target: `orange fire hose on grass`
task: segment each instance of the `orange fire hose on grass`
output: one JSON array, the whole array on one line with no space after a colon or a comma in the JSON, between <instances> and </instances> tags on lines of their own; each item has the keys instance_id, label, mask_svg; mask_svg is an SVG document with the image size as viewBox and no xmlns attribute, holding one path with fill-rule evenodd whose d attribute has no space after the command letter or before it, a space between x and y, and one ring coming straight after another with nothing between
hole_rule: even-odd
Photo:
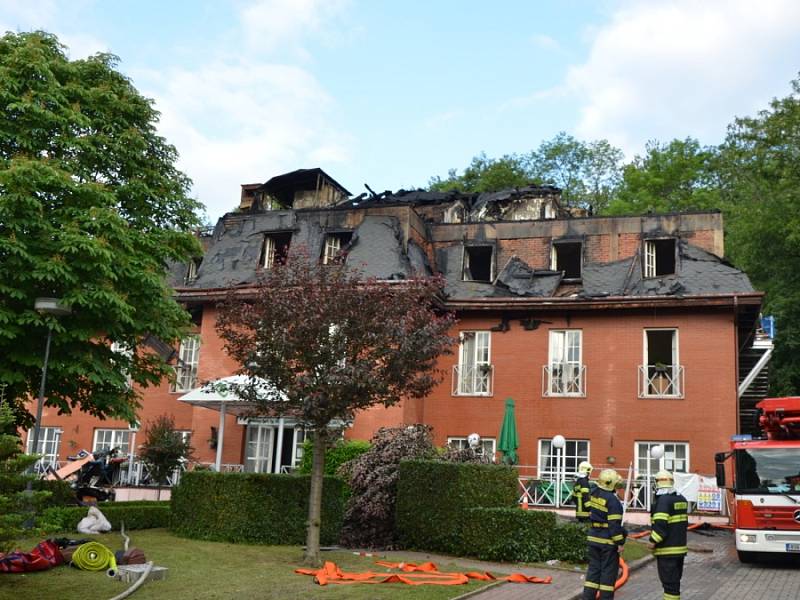
<instances>
[{"instance_id":1,"label":"orange fire hose on grass","mask_svg":"<svg viewBox=\"0 0 800 600\"><path fill-rule=\"evenodd\" d=\"M365 583L369 584L390 583L400 583L408 585L460 585L468 583L470 579L486 581L508 581L514 583L525 583L548 584L552 582L552 577L543 578L516 573L504 577L498 578L487 572L439 572L437 566L431 562L423 563L418 565L413 563L395 563L376 561L378 565L402 571L402 573L381 573L367 572L351 573L342 571L335 563L327 561L321 569L296 569L295 573L314 576L314 581L320 585Z\"/></svg>"}]
</instances>

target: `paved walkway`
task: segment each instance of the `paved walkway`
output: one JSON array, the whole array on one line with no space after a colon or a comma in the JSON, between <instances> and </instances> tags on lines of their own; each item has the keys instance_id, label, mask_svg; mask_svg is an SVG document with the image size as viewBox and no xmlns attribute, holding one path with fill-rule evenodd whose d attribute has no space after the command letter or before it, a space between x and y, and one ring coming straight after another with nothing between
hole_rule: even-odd
<instances>
[{"instance_id":1,"label":"paved walkway","mask_svg":"<svg viewBox=\"0 0 800 600\"><path fill-rule=\"evenodd\" d=\"M687 600L796 600L800 597L800 559L759 564L745 565L738 562L732 534L726 531L714 530L710 532L690 532L688 541L690 548L706 550L705 552L690 552L686 560L682 585L682 599ZM399 551L400 552L380 552L390 560L401 557L419 562L432 561L441 565L456 565L460 568L508 573L513 571L542 577L553 576L553 582L548 585L529 585L504 583L470 596L470 600L569 600L580 595L582 589L583 573L566 570L515 566L507 563L495 563L430 554ZM663 591L658 580L655 562L650 562L631 574L630 580L615 596L617 600L663 600Z\"/></svg>"}]
</instances>

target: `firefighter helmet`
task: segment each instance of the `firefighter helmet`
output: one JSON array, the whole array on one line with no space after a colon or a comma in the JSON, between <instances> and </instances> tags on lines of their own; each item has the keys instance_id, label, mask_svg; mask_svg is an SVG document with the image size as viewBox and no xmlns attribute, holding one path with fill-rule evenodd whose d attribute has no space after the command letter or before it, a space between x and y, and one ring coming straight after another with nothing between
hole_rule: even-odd
<instances>
[{"instance_id":1,"label":"firefighter helmet","mask_svg":"<svg viewBox=\"0 0 800 600\"><path fill-rule=\"evenodd\" d=\"M589 474L593 471L593 466L587 461L583 461L579 464L578 469L578 473L581 474Z\"/></svg>"},{"instance_id":2,"label":"firefighter helmet","mask_svg":"<svg viewBox=\"0 0 800 600\"><path fill-rule=\"evenodd\" d=\"M660 470L655 476L657 488L669 488L674 487L674 478L673 474L666 470Z\"/></svg>"},{"instance_id":3,"label":"firefighter helmet","mask_svg":"<svg viewBox=\"0 0 800 600\"><path fill-rule=\"evenodd\" d=\"M607 491L614 491L615 488L621 485L622 478L620 476L614 469L605 469L600 474L597 481L599 487Z\"/></svg>"}]
</instances>

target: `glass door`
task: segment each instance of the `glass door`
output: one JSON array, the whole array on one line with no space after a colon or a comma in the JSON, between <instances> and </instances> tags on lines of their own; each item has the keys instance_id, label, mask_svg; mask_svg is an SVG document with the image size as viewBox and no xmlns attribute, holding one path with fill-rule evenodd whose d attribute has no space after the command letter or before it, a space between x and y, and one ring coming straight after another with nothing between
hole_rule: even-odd
<instances>
[{"instance_id":1,"label":"glass door","mask_svg":"<svg viewBox=\"0 0 800 600\"><path fill-rule=\"evenodd\" d=\"M247 428L247 439L245 451L245 460L244 471L249 472L268 473L272 471L273 427L262 424L249 424Z\"/></svg>"}]
</instances>

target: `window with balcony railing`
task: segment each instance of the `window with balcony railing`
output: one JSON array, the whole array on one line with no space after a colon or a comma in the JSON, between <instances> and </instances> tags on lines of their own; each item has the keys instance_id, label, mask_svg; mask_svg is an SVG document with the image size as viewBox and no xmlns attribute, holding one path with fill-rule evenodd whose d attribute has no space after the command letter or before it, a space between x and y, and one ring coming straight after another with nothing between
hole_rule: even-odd
<instances>
[{"instance_id":1,"label":"window with balcony railing","mask_svg":"<svg viewBox=\"0 0 800 600\"><path fill-rule=\"evenodd\" d=\"M586 396L586 367L582 363L582 330L551 330L549 338L549 363L543 367L543 396Z\"/></svg>"},{"instance_id":2,"label":"window with balcony railing","mask_svg":"<svg viewBox=\"0 0 800 600\"><path fill-rule=\"evenodd\" d=\"M684 367L679 363L678 340L678 329L645 329L644 334L644 363L638 366L638 394L640 398L682 398L684 393Z\"/></svg>"},{"instance_id":3,"label":"window with balcony railing","mask_svg":"<svg viewBox=\"0 0 800 600\"><path fill-rule=\"evenodd\" d=\"M453 367L453 395L491 396L492 392L493 367L490 361L490 331L465 331L460 333L459 364Z\"/></svg>"}]
</instances>

